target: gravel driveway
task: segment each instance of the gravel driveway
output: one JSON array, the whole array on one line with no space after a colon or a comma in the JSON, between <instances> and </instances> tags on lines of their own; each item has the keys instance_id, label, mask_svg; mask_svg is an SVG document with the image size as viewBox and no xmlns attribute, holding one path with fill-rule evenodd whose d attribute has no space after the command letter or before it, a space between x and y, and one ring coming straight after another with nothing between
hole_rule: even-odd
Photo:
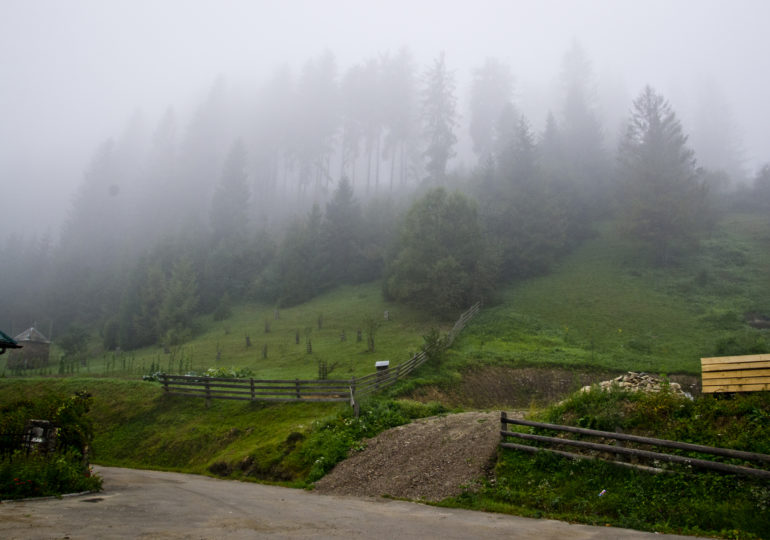
<instances>
[{"instance_id":1,"label":"gravel driveway","mask_svg":"<svg viewBox=\"0 0 770 540\"><path fill-rule=\"evenodd\" d=\"M104 479L104 491L100 493L54 499L0 503L0 539L47 539L201 538L212 539L295 538L440 539L501 538L573 539L618 538L642 539L662 536L629 530L575 525L549 520L540 520L454 509L446 509L395 500L326 495L300 490L174 473L102 467L95 468Z\"/></svg>"}]
</instances>

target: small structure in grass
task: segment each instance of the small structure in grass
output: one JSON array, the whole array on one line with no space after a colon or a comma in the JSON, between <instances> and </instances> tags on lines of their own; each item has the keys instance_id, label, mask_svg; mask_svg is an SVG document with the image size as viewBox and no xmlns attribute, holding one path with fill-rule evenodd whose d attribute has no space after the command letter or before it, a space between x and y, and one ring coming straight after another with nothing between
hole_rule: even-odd
<instances>
[{"instance_id":1,"label":"small structure in grass","mask_svg":"<svg viewBox=\"0 0 770 540\"><path fill-rule=\"evenodd\" d=\"M18 343L22 348L12 353L9 358L8 363L8 367L12 369L35 369L49 366L50 362L50 340L33 326L15 337L14 341Z\"/></svg>"}]
</instances>

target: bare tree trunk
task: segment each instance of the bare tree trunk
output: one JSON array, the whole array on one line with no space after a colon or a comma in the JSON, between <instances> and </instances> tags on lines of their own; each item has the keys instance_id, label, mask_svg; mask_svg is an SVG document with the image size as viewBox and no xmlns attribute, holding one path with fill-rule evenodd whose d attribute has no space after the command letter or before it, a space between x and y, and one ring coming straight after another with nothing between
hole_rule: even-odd
<instances>
[{"instance_id":1,"label":"bare tree trunk","mask_svg":"<svg viewBox=\"0 0 770 540\"><path fill-rule=\"evenodd\" d=\"M376 169L375 178L375 192L378 192L379 185L380 169L381 156L380 152L381 144L381 134L378 130L377 138L377 142L376 146L377 152L375 165Z\"/></svg>"},{"instance_id":2,"label":"bare tree trunk","mask_svg":"<svg viewBox=\"0 0 770 540\"><path fill-rule=\"evenodd\" d=\"M396 166L396 162L397 148L393 146L390 165L389 191L392 193L393 190L394 176Z\"/></svg>"},{"instance_id":3,"label":"bare tree trunk","mask_svg":"<svg viewBox=\"0 0 770 540\"><path fill-rule=\"evenodd\" d=\"M373 146L370 137L367 141L367 176L366 193L368 194L370 190L371 178L371 166Z\"/></svg>"},{"instance_id":4,"label":"bare tree trunk","mask_svg":"<svg viewBox=\"0 0 770 540\"><path fill-rule=\"evenodd\" d=\"M405 186L407 178L407 171L406 148L406 141L402 140L400 144L400 177L401 187Z\"/></svg>"}]
</instances>

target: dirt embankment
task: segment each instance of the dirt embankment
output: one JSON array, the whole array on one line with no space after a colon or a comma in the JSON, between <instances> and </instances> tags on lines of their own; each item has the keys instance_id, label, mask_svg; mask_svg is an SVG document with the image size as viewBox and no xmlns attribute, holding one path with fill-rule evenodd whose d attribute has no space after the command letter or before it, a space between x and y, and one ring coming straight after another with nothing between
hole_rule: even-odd
<instances>
[{"instance_id":1,"label":"dirt embankment","mask_svg":"<svg viewBox=\"0 0 770 540\"><path fill-rule=\"evenodd\" d=\"M491 474L499 442L499 411L489 412L471 412L421 419L407 425L396 427L366 441L364 449L353 454L316 483L316 490L323 493L360 496L387 496L417 500L436 501L459 494L466 488L473 489L475 482ZM562 369L488 367L464 374L462 383L450 389L423 387L414 392L409 398L425 401L436 400L448 405L474 408L505 409L510 417L523 417L523 409L535 402L540 405L559 400L584 386L614 377L616 372L579 372ZM697 390L697 377L671 377L686 390Z\"/></svg>"},{"instance_id":2,"label":"dirt embankment","mask_svg":"<svg viewBox=\"0 0 770 540\"><path fill-rule=\"evenodd\" d=\"M418 500L435 501L459 494L467 486L472 488L475 481L488 475L499 445L499 412L469 412L416 420L410 424L394 428L366 441L366 447L339 464L328 474L316 483L316 490L323 493L363 496L388 496Z\"/></svg>"},{"instance_id":3,"label":"dirt embankment","mask_svg":"<svg viewBox=\"0 0 770 540\"><path fill-rule=\"evenodd\" d=\"M417 389L408 397L422 402L437 401L450 406L480 409L524 409L533 405L542 406L559 401L585 386L615 378L621 372L603 371L585 371L560 368L512 368L500 366L486 366L478 369L471 369L463 373L462 380L457 384L450 387L427 386ZM669 380L679 383L683 390L695 395L700 393L699 377L684 375L672 375Z\"/></svg>"}]
</instances>

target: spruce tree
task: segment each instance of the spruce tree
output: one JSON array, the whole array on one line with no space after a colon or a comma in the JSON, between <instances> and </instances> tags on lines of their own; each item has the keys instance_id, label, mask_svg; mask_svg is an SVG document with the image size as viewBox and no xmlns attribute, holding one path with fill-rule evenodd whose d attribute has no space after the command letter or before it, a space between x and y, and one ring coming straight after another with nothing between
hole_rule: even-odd
<instances>
[{"instance_id":1,"label":"spruce tree","mask_svg":"<svg viewBox=\"0 0 770 540\"><path fill-rule=\"evenodd\" d=\"M246 163L246 152L243 142L239 139L232 146L224 165L219 185L213 197L211 205L211 223L214 242L224 239L241 240L246 231L248 220L248 208L249 190L247 182Z\"/></svg>"},{"instance_id":2,"label":"spruce tree","mask_svg":"<svg viewBox=\"0 0 770 540\"><path fill-rule=\"evenodd\" d=\"M619 150L620 170L623 182L620 204L622 229L626 235L648 247L656 263L666 264L678 253L696 243L699 235L709 220L706 188L697 175L694 154L687 144L687 138L675 113L664 97L647 86L633 103L632 113Z\"/></svg>"},{"instance_id":3,"label":"spruce tree","mask_svg":"<svg viewBox=\"0 0 770 540\"><path fill-rule=\"evenodd\" d=\"M457 141L454 131L458 122L456 110L455 81L452 73L447 69L443 52L434 62L425 75L425 86L423 90L422 102L423 135L425 140L426 148L423 154L427 161L426 167L429 181L435 184L441 184L445 180L447 163L455 154L454 147Z\"/></svg>"}]
</instances>

